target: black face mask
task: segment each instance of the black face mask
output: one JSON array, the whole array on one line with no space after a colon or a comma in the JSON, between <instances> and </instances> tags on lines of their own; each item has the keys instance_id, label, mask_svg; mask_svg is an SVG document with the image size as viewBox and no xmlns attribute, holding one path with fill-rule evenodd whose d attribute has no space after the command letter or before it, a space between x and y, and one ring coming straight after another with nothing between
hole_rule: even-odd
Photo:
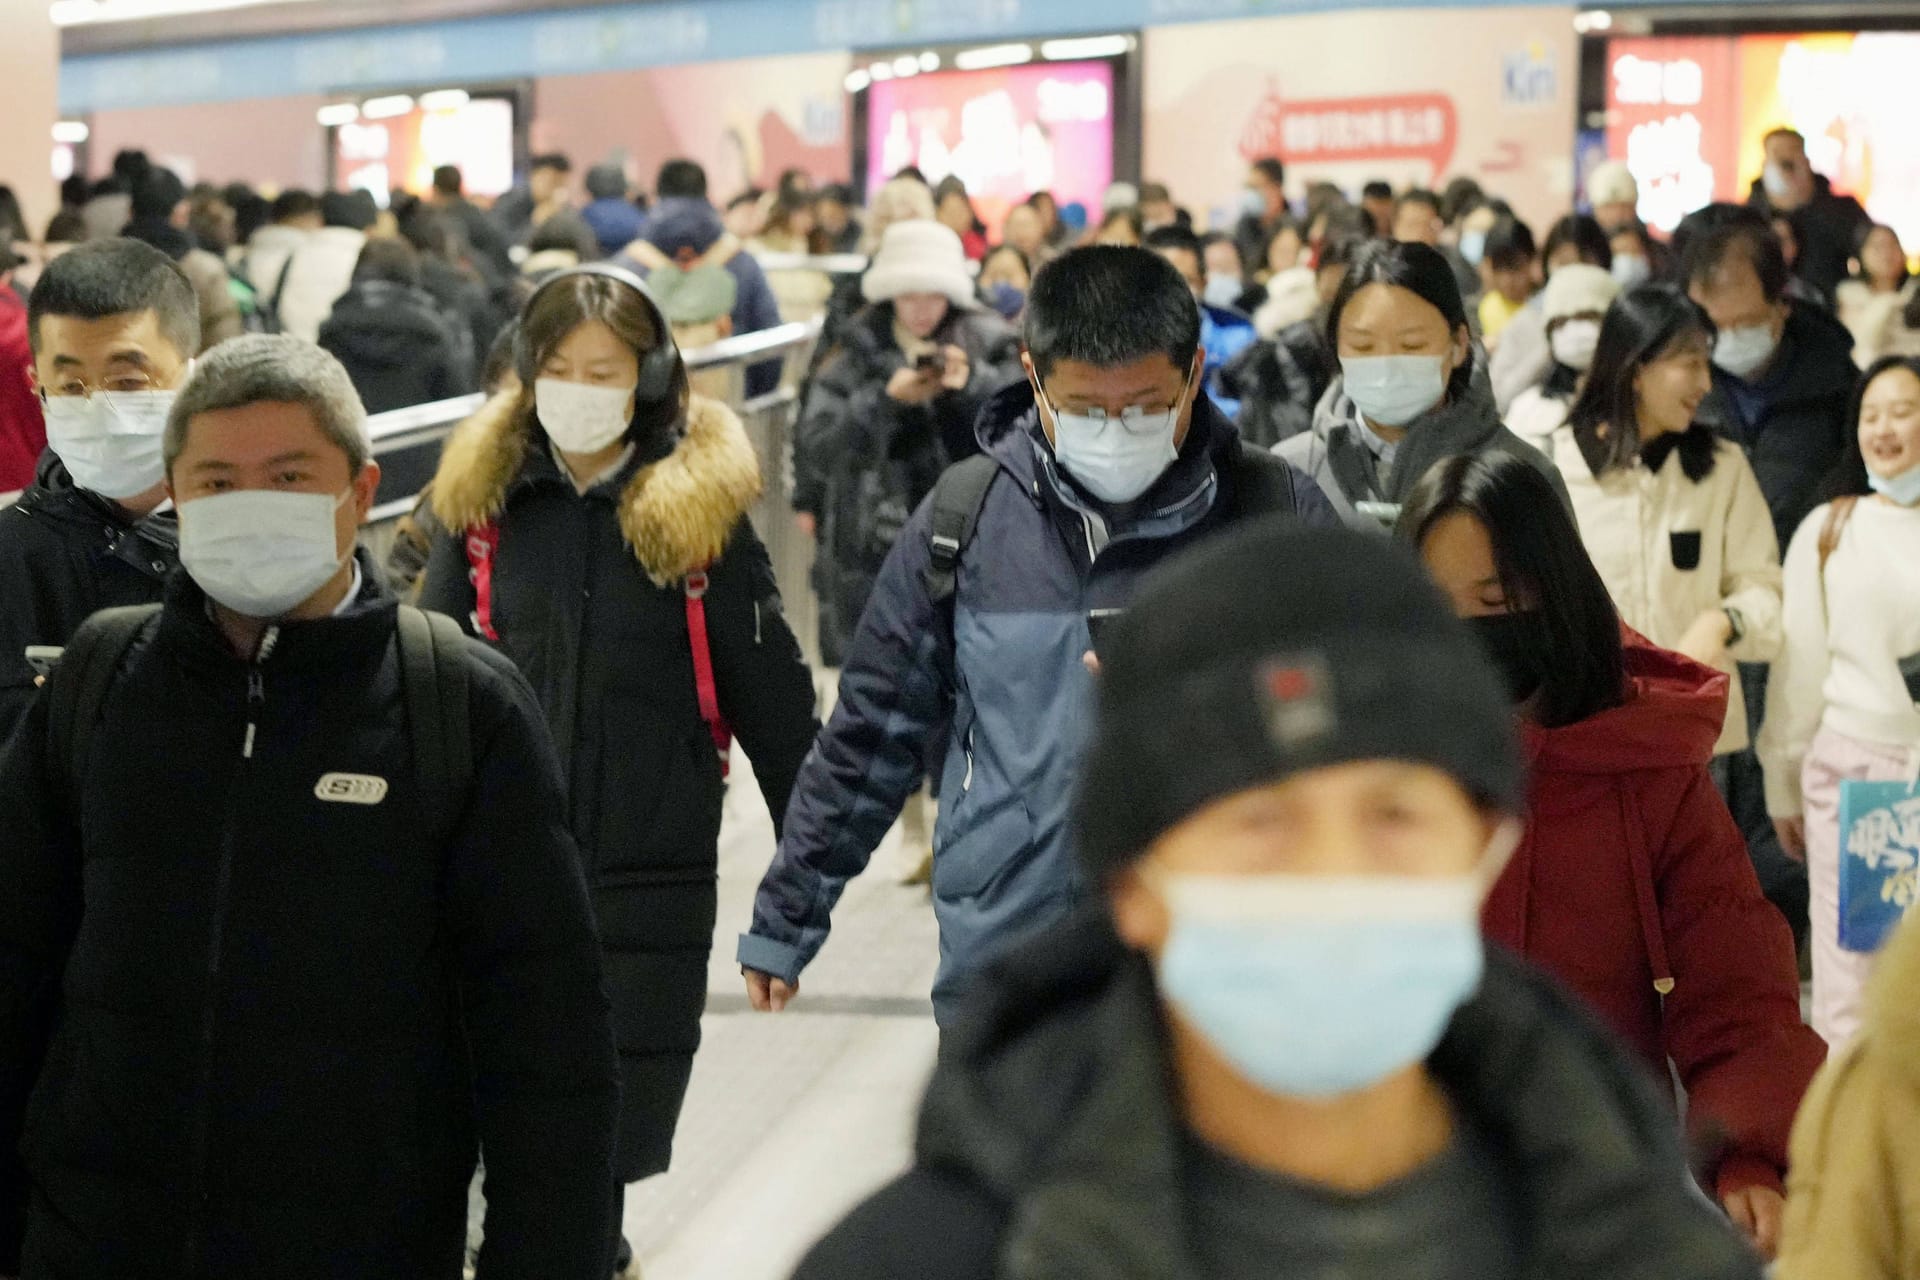
<instances>
[{"instance_id":1,"label":"black face mask","mask_svg":"<svg viewBox=\"0 0 1920 1280\"><path fill-rule=\"evenodd\" d=\"M1544 615L1537 610L1472 617L1466 620L1476 633L1485 652L1503 677L1510 696L1515 704L1524 702L1536 693L1544 681L1549 644Z\"/></svg>"}]
</instances>

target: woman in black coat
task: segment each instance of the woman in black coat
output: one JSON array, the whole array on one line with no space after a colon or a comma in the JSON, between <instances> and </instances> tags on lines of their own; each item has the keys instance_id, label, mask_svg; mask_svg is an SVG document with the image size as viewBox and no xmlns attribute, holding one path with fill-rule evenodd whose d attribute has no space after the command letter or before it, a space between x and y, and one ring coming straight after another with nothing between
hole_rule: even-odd
<instances>
[{"instance_id":1,"label":"woman in black coat","mask_svg":"<svg viewBox=\"0 0 1920 1280\"><path fill-rule=\"evenodd\" d=\"M693 395L667 325L637 279L615 268L587 267L549 280L526 305L517 352L521 387L494 399L449 438L433 488L433 509L445 528L430 553L420 604L459 618L514 659L542 702L568 777L571 820L593 896L623 1073L616 1198L625 1184L665 1171L697 1044L716 912L716 870L724 781L723 721L746 747L777 829L816 727L812 678L783 616L768 555L746 517L762 486L755 449L728 408ZM622 1240L617 1271L632 1254Z\"/></svg>"}]
</instances>

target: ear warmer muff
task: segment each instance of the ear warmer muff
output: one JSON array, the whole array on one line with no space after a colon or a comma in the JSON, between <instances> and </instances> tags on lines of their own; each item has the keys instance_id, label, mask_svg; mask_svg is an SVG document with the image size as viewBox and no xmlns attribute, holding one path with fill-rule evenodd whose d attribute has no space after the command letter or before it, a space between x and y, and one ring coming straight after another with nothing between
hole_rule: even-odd
<instances>
[{"instance_id":1,"label":"ear warmer muff","mask_svg":"<svg viewBox=\"0 0 1920 1280\"><path fill-rule=\"evenodd\" d=\"M584 276L597 276L616 281L630 288L642 299L650 314L661 340L658 346L641 359L636 394L637 404L654 404L668 399L673 391L675 374L681 362L681 356L666 318L640 276L626 269L606 263L596 263L560 271L537 287L522 309L522 322L515 336L514 347L516 369L522 384L530 388L538 376L534 353L524 321L540 297L548 290L568 280Z\"/></svg>"}]
</instances>

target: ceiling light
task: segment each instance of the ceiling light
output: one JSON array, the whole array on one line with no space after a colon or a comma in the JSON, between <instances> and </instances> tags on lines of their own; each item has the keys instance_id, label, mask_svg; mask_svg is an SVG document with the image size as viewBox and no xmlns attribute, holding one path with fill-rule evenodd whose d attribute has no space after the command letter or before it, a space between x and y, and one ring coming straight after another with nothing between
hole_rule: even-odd
<instances>
[{"instance_id":1,"label":"ceiling light","mask_svg":"<svg viewBox=\"0 0 1920 1280\"><path fill-rule=\"evenodd\" d=\"M893 69L891 63L880 62L872 65L866 70L872 82L890 81L893 77Z\"/></svg>"},{"instance_id":2,"label":"ceiling light","mask_svg":"<svg viewBox=\"0 0 1920 1280\"><path fill-rule=\"evenodd\" d=\"M1606 11L1591 11L1576 15L1574 22L1576 32L1582 34L1609 31L1613 25L1612 15Z\"/></svg>"},{"instance_id":3,"label":"ceiling light","mask_svg":"<svg viewBox=\"0 0 1920 1280\"><path fill-rule=\"evenodd\" d=\"M923 72L932 72L940 69L941 61L939 54L931 51L921 53L919 60L919 69Z\"/></svg>"},{"instance_id":4,"label":"ceiling light","mask_svg":"<svg viewBox=\"0 0 1920 1280\"><path fill-rule=\"evenodd\" d=\"M50 18L54 25L61 27L175 17L252 7L268 3L308 3L312 0L56 0L50 6Z\"/></svg>"},{"instance_id":5,"label":"ceiling light","mask_svg":"<svg viewBox=\"0 0 1920 1280\"><path fill-rule=\"evenodd\" d=\"M414 110L415 106L414 98L407 95L392 95L365 100L359 109L363 117L372 121L405 115Z\"/></svg>"},{"instance_id":6,"label":"ceiling light","mask_svg":"<svg viewBox=\"0 0 1920 1280\"><path fill-rule=\"evenodd\" d=\"M867 71L863 69L856 69L847 75L844 82L844 88L848 94L858 94L868 89L873 81Z\"/></svg>"},{"instance_id":7,"label":"ceiling light","mask_svg":"<svg viewBox=\"0 0 1920 1280\"><path fill-rule=\"evenodd\" d=\"M1050 61L1080 60L1116 57L1130 52L1134 46L1133 38L1125 34L1083 38L1050 40L1042 43L1040 50L1042 57Z\"/></svg>"},{"instance_id":8,"label":"ceiling light","mask_svg":"<svg viewBox=\"0 0 1920 1280\"><path fill-rule=\"evenodd\" d=\"M1030 45L1023 43L1014 43L965 50L954 57L954 64L959 70L971 71L1024 64L1033 60L1034 52Z\"/></svg>"},{"instance_id":9,"label":"ceiling light","mask_svg":"<svg viewBox=\"0 0 1920 1280\"><path fill-rule=\"evenodd\" d=\"M920 70L919 59L913 55L904 55L895 59L892 65L895 76L899 78L907 78L918 74Z\"/></svg>"},{"instance_id":10,"label":"ceiling light","mask_svg":"<svg viewBox=\"0 0 1920 1280\"><path fill-rule=\"evenodd\" d=\"M338 127L354 123L359 119L360 111L356 104L350 102L331 104L321 107L316 114L317 122L324 127Z\"/></svg>"},{"instance_id":11,"label":"ceiling light","mask_svg":"<svg viewBox=\"0 0 1920 1280\"><path fill-rule=\"evenodd\" d=\"M471 93L462 89L450 89L430 92L420 95L418 102L419 108L424 111L437 111L456 110L467 106L471 101Z\"/></svg>"},{"instance_id":12,"label":"ceiling light","mask_svg":"<svg viewBox=\"0 0 1920 1280\"><path fill-rule=\"evenodd\" d=\"M58 121L52 127L53 142L74 145L86 142L90 136L90 128L86 123L79 121Z\"/></svg>"}]
</instances>

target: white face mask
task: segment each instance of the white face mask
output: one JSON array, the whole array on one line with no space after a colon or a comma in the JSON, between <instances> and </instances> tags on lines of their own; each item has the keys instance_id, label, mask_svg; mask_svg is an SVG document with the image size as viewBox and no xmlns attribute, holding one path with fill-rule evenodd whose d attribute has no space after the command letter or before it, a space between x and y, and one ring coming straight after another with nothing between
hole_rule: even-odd
<instances>
[{"instance_id":1,"label":"white face mask","mask_svg":"<svg viewBox=\"0 0 1920 1280\"><path fill-rule=\"evenodd\" d=\"M1202 300L1205 304L1218 308L1232 308L1245 291L1240 277L1224 275L1212 275L1207 278L1203 293Z\"/></svg>"},{"instance_id":2,"label":"white face mask","mask_svg":"<svg viewBox=\"0 0 1920 1280\"><path fill-rule=\"evenodd\" d=\"M49 396L42 402L48 442L80 488L113 499L133 498L158 486L164 478L162 447L167 419L176 398L174 390L132 392L97 391L90 398L82 396Z\"/></svg>"},{"instance_id":3,"label":"white face mask","mask_svg":"<svg viewBox=\"0 0 1920 1280\"><path fill-rule=\"evenodd\" d=\"M1093 496L1107 503L1129 503L1144 495L1179 456L1175 441L1181 408L1192 381L1191 371L1178 399L1171 408L1156 414L1129 407L1119 418L1110 418L1101 410L1070 414L1048 405L1055 422L1055 457L1062 467Z\"/></svg>"},{"instance_id":4,"label":"white face mask","mask_svg":"<svg viewBox=\"0 0 1920 1280\"><path fill-rule=\"evenodd\" d=\"M1597 347L1601 326L1600 322L1589 319L1572 319L1561 324L1551 336L1550 343L1553 359L1583 374L1591 369Z\"/></svg>"},{"instance_id":5,"label":"white face mask","mask_svg":"<svg viewBox=\"0 0 1920 1280\"><path fill-rule=\"evenodd\" d=\"M1733 329L1721 330L1716 338L1711 361L1725 372L1744 381L1766 366L1775 354L1779 340L1769 325L1762 324Z\"/></svg>"},{"instance_id":6,"label":"white face mask","mask_svg":"<svg viewBox=\"0 0 1920 1280\"><path fill-rule=\"evenodd\" d=\"M1438 356L1402 355L1390 356L1341 357L1344 390L1361 414L1371 423L1394 428L1404 427L1440 403L1446 394L1448 373L1444 357Z\"/></svg>"},{"instance_id":7,"label":"white face mask","mask_svg":"<svg viewBox=\"0 0 1920 1280\"><path fill-rule=\"evenodd\" d=\"M335 513L354 496L351 489L338 496L266 490L246 490L217 494L181 504L178 508L181 562L191 577L215 601L244 616L260 619L278 618L301 604L326 585L346 561L338 549Z\"/></svg>"},{"instance_id":8,"label":"white face mask","mask_svg":"<svg viewBox=\"0 0 1920 1280\"><path fill-rule=\"evenodd\" d=\"M1632 288L1651 279L1651 265L1648 259L1642 256L1627 254L1613 257L1610 273L1623 290Z\"/></svg>"},{"instance_id":9,"label":"white face mask","mask_svg":"<svg viewBox=\"0 0 1920 1280\"><path fill-rule=\"evenodd\" d=\"M591 454L607 448L622 438L631 425L636 386L605 387L551 378L538 378L534 386L538 420L554 444L564 453Z\"/></svg>"},{"instance_id":10,"label":"white face mask","mask_svg":"<svg viewBox=\"0 0 1920 1280\"><path fill-rule=\"evenodd\" d=\"M1762 183L1764 189L1769 197L1776 200L1788 198L1793 192L1793 183L1786 170L1776 163L1769 162L1763 167Z\"/></svg>"}]
</instances>

